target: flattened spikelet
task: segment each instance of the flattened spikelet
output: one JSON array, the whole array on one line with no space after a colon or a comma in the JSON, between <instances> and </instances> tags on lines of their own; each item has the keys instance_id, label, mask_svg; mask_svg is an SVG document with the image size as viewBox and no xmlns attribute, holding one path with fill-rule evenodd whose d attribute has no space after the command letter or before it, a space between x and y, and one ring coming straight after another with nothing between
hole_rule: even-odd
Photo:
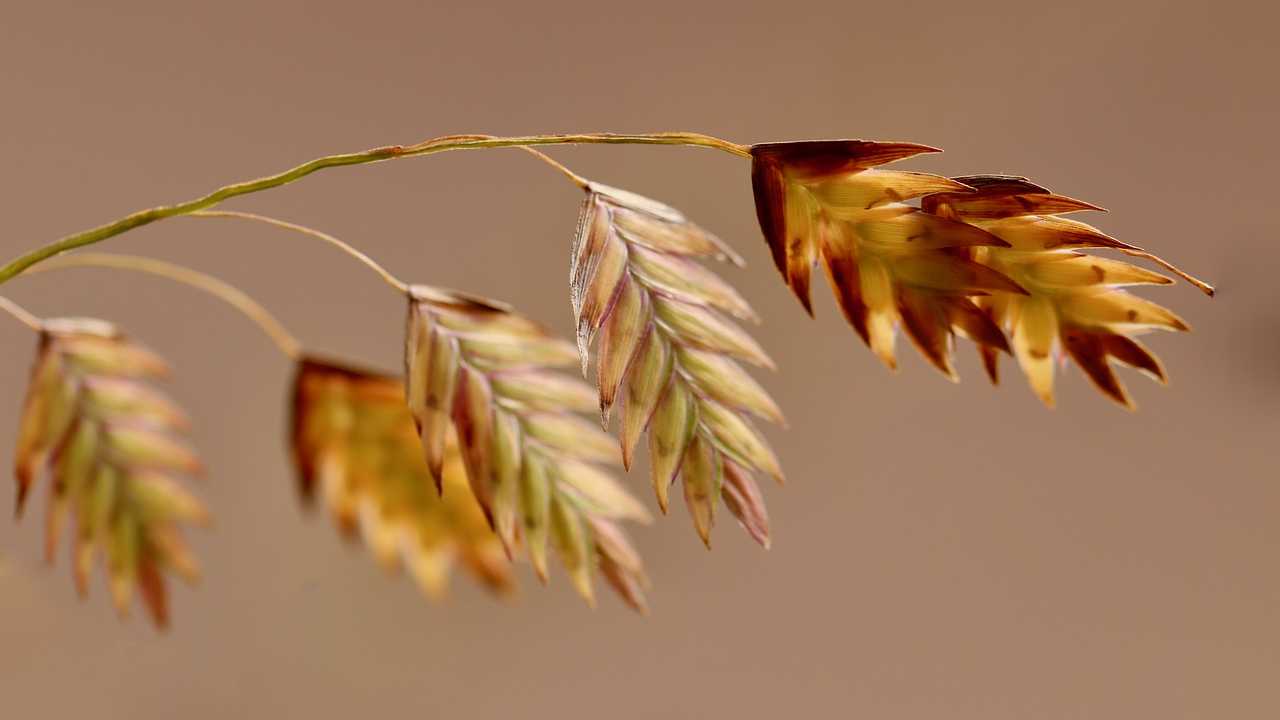
<instances>
[{"instance_id":1,"label":"flattened spikelet","mask_svg":"<svg viewBox=\"0 0 1280 720\"><path fill-rule=\"evenodd\" d=\"M684 497L700 537L709 546L726 465L734 464L736 484L723 497L756 540L768 547L768 527L763 502L751 473L761 472L782 481L782 471L770 447L746 418L747 414L782 423L782 414L771 398L738 362L772 368L772 363L759 345L730 318L756 321L755 314L740 294L697 260L710 257L742 264L738 257L718 239L687 220L679 211L647 198L596 183L589 183L573 248L570 287L583 369L587 372L593 343L602 423L607 426L612 408L621 405L620 440L624 465L630 468L641 436L647 434L652 483L662 511L668 508L669 487L679 478L684 482Z\"/></svg>"},{"instance_id":2,"label":"flattened spikelet","mask_svg":"<svg viewBox=\"0 0 1280 720\"><path fill-rule=\"evenodd\" d=\"M314 359L304 359L297 367L293 390L292 447L301 497L310 505L319 497L341 531L350 537L361 536L380 564L391 570L405 568L425 594L435 599L446 591L451 569L460 564L479 582L500 594L513 590L514 580L510 562L470 491L455 436L448 432L442 445L441 472L446 491L443 496L433 487L410 412L403 402L404 384L398 379Z\"/></svg>"},{"instance_id":3,"label":"flattened spikelet","mask_svg":"<svg viewBox=\"0 0 1280 720\"><path fill-rule=\"evenodd\" d=\"M1089 225L1062 215L1101 207L1055 193L1018 176L981 175L947 178L921 173L884 171L878 166L935 149L915 144L856 141L818 141L756 145L751 150L758 219L779 271L808 311L812 265L821 261L846 319L885 364L895 368L895 334L900 326L926 359L954 381L954 334L976 342L991 381L998 380L999 352L1014 354L1041 400L1052 406L1054 365L1062 354L1073 359L1103 393L1129 408L1133 404L1111 369L1109 359L1132 365L1163 381L1160 364L1129 335L1152 329L1187 330L1187 324L1168 310L1117 288L1127 285L1172 283L1168 277L1133 265L1081 253L1079 249L1110 249L1150 260L1212 295L1213 288L1143 249L1118 240ZM919 197L920 208L905 203Z\"/></svg>"},{"instance_id":4,"label":"flattened spikelet","mask_svg":"<svg viewBox=\"0 0 1280 720\"><path fill-rule=\"evenodd\" d=\"M21 514L34 481L45 472L51 479L46 524L46 554L51 563L69 514L74 518L73 571L78 590L85 595L95 556L101 552L106 559L113 602L122 617L127 614L136 590L157 627L169 624L169 606L164 574L171 571L194 583L200 572L181 535L180 524L205 524L209 518L204 506L177 481L176 476L200 473L201 465L189 446L175 437L188 425L184 412L146 381L168 374L163 360L126 338L115 326L97 320L59 319L44 322L20 428L16 454L17 510Z\"/></svg>"},{"instance_id":5,"label":"flattened spikelet","mask_svg":"<svg viewBox=\"0 0 1280 720\"><path fill-rule=\"evenodd\" d=\"M649 522L648 512L608 473L597 466L616 462L619 455L610 437L580 414L594 410L594 394L585 383L560 370L578 363L574 346L549 336L542 328L497 302L446 291L414 287L410 302L406 351L407 395L432 475L440 482L442 436L455 431L472 492L508 553L514 555L523 544L540 579L547 580L547 545L556 547L576 589L593 603L592 578L598 566L625 602L642 611L646 605L639 591L648 584L638 563L620 563L609 554L628 542L612 522L627 520ZM596 537L599 526L614 528L613 542L606 546Z\"/></svg>"},{"instance_id":6,"label":"flattened spikelet","mask_svg":"<svg viewBox=\"0 0 1280 720\"><path fill-rule=\"evenodd\" d=\"M1064 213L1100 209L1090 204L1059 195L1022 178L1007 176L974 176L959 179L977 190L969 194L944 193L925 197L921 205L930 213L972 224L1004 240L1007 247L991 246L976 249L975 260L1016 281L1026 294L996 291L976 301L981 309L1010 334L1014 354L1038 397L1047 405L1054 405L1054 370L1063 356L1072 359L1103 394L1129 409L1134 404L1111 366L1111 360L1137 368L1163 384L1166 375L1158 360L1131 336L1154 329L1185 331L1190 327L1171 311L1119 288L1131 285L1173 283L1169 277L1127 263L1080 252L1082 248L1116 249L1133 255L1150 256L1144 250L1122 242L1085 223L1059 216ZM998 357L987 347L981 348L985 365L993 382L997 379ZM1173 267L1151 256L1165 267Z\"/></svg>"},{"instance_id":7,"label":"flattened spikelet","mask_svg":"<svg viewBox=\"0 0 1280 720\"><path fill-rule=\"evenodd\" d=\"M752 178L759 222L778 269L806 310L811 314L810 281L813 266L821 262L845 317L859 335L888 367L896 368L895 335L901 326L921 354L950 379L957 379L952 361L954 334L963 335L996 351L1010 350L987 315L977 311L970 297L998 292L1021 293L1022 289L1010 278L973 260L971 248L1001 246L1007 243L982 229L939 215L926 213L904 201L932 194L963 197L975 189L966 183L924 173L879 170L878 166L936 149L914 144L861 141L816 141L754 145Z\"/></svg>"}]
</instances>

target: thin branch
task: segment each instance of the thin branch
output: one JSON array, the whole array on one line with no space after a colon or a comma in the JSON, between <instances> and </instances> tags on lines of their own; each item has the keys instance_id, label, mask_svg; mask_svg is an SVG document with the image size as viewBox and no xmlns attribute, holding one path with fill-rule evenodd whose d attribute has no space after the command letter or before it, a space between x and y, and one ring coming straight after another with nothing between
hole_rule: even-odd
<instances>
[{"instance_id":1,"label":"thin branch","mask_svg":"<svg viewBox=\"0 0 1280 720\"><path fill-rule=\"evenodd\" d=\"M408 292L409 286L360 250L330 234L305 226L271 217L247 212L214 210L216 211L199 211L188 213L186 217L203 218L233 218L254 221L297 232L326 242L338 248L375 271L386 283L402 294Z\"/></svg>"},{"instance_id":2,"label":"thin branch","mask_svg":"<svg viewBox=\"0 0 1280 720\"><path fill-rule=\"evenodd\" d=\"M0 296L0 308L33 330L38 332L43 329L43 324L40 319L16 303L5 297Z\"/></svg>"},{"instance_id":3,"label":"thin branch","mask_svg":"<svg viewBox=\"0 0 1280 720\"><path fill-rule=\"evenodd\" d=\"M526 146L522 146L517 149L526 151L562 173L572 182L581 189L585 191L589 185L589 181L585 178L576 174L566 166L543 152L531 147Z\"/></svg>"},{"instance_id":4,"label":"thin branch","mask_svg":"<svg viewBox=\"0 0 1280 720\"><path fill-rule=\"evenodd\" d=\"M741 157L749 157L749 147L711 136L695 133L668 133L628 134L601 133L499 137L472 135L456 135L430 139L414 145L381 147L359 152L321 157L277 174L221 187L203 196L173 205L160 206L136 212L104 225L67 236L55 242L24 254L0 268L0 283L6 282L33 265L66 251L96 243L136 228L167 218L205 210L231 198L263 191L290 183L325 168L365 164L454 150L565 144L624 144L675 145L711 148Z\"/></svg>"},{"instance_id":5,"label":"thin branch","mask_svg":"<svg viewBox=\"0 0 1280 720\"><path fill-rule=\"evenodd\" d=\"M97 267L129 270L158 276L199 289L231 305L260 327L287 357L297 360L301 355L302 347L300 341L285 329L283 325L264 307L241 290L217 278L180 265L148 257L101 253L77 253L59 257L31 271L27 274L77 267Z\"/></svg>"}]
</instances>

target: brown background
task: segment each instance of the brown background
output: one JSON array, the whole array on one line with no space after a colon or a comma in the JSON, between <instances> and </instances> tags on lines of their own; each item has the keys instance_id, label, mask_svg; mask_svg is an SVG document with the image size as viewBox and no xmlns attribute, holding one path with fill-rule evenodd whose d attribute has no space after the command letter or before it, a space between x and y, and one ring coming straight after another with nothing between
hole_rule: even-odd
<instances>
[{"instance_id":1,"label":"brown background","mask_svg":"<svg viewBox=\"0 0 1280 720\"><path fill-rule=\"evenodd\" d=\"M588 612L558 574L547 591L526 580L519 602L508 608L461 581L449 602L432 606L297 507L282 441L288 366L256 330L219 303L157 280L86 269L15 281L3 291L41 314L93 314L119 321L177 363L176 393L198 418L197 440L214 471L199 489L219 517L216 529L194 536L208 573L203 588L176 592L176 630L162 638L138 618L118 624L98 583L88 604L76 602L64 556L53 570L39 562L39 513L0 530L0 699L5 717L344 717L385 713L429 717L775 717L789 713L875 718L1273 718L1280 712L1280 505L1276 453L1280 427L1280 310L1276 304L1275 128L1280 121L1274 13L1253 2L1137 7L1126 3L787 3L772 7L518 3L485 8L365 3L114 4L6 3L0 23L0 194L3 257L142 207L192 197L216 185L275 171L317 155L458 132L699 130L747 141L843 136L923 141L949 150L911 166L944 173L1013 171L1113 209L1095 222L1123 239L1149 246L1221 284L1212 302L1184 285L1149 293L1189 318L1195 333L1151 339L1173 374L1168 390L1127 375L1142 410L1134 416L1110 406L1069 370L1058 411L1043 410L1017 374L993 391L964 347L961 385L948 384L905 347L902 372L888 375L842 323L823 289L816 322L807 320L772 270L754 221L745 163L715 152L661 148L574 148L553 153L583 174L668 200L731 241L752 264L728 274L766 319L758 335L783 369L766 380L793 424L771 435L793 482L768 491L777 544L766 554L724 522L710 554L700 547L683 509L637 534L656 583L653 617L639 620L610 598ZM566 256L579 196L544 168L512 151L486 151L334 171L233 204L312 224L352 240L405 277L498 296L567 331ZM375 277L322 245L268 229L174 219L105 246L177 259L228 278L257 295L313 346L388 368L397 368L403 308ZM29 332L0 322L0 438L12 438L33 345Z\"/></svg>"}]
</instances>

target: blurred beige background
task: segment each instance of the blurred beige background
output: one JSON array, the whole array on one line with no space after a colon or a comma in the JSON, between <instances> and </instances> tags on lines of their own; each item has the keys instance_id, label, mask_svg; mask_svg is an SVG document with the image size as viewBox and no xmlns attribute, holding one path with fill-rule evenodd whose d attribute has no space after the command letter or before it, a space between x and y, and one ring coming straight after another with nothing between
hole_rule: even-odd
<instances>
[{"instance_id":1,"label":"blurred beige background","mask_svg":"<svg viewBox=\"0 0 1280 720\"><path fill-rule=\"evenodd\" d=\"M916 140L948 149L910 166L943 173L1015 172L1113 209L1094 221L1118 237L1150 247L1221 285L1212 302L1185 285L1146 293L1184 314L1196 332L1150 339L1173 375L1167 391L1129 373L1140 413L1116 410L1069 370L1057 411L1044 411L1017 374L993 391L964 347L961 385L951 386L905 347L902 372L889 376L842 323L825 290L810 322L775 275L754 222L746 163L715 152L635 147L554 149L553 154L583 174L670 201L730 241L750 259L747 271L726 271L766 319L758 334L783 371L766 379L793 425L770 434L793 481L768 491L776 547L766 554L725 521L710 554L699 545L683 509L636 534L656 582L653 617L637 619L610 597L593 613L578 603L561 574L543 591L526 574L520 601L508 608L461 580L449 602L433 606L298 507L282 440L288 366L254 327L217 302L158 280L87 269L13 281L3 292L42 314L94 314L118 321L177 363L176 394L198 418L197 441L214 470L198 489L218 516L216 529L193 535L207 572L203 588L176 590L176 629L160 637L139 616L117 623L100 583L87 605L77 602L64 558L50 570L39 560L40 514L0 526L0 702L12 717L198 718L380 715L438 717L860 717L885 719L1273 718L1280 714L1280 309L1276 302L1275 129L1278 125L1276 13L1262 4L968 3L606 4L512 3L462 9L438 3L7 3L0 18L0 200L4 259L69 232L325 154L452 133L694 129L744 141L837 137ZM299 220L350 239L405 277L500 296L567 332L567 254L579 198L574 189L516 151L488 151L337 170L229 205ZM318 243L249 225L170 220L102 246L179 260L225 277L254 293L315 348L393 369L399 364L402 305L372 274ZM0 463L7 464L34 340L26 330L0 321Z\"/></svg>"}]
</instances>

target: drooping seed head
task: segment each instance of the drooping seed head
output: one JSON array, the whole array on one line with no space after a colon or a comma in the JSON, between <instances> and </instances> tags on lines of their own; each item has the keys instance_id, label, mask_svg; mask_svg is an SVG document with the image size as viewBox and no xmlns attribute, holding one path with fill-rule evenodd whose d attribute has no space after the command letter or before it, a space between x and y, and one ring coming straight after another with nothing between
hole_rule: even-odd
<instances>
[{"instance_id":1,"label":"drooping seed head","mask_svg":"<svg viewBox=\"0 0 1280 720\"><path fill-rule=\"evenodd\" d=\"M759 222L779 271L810 315L810 278L813 266L821 262L844 315L862 339L889 368L896 368L895 334L901 326L922 354L948 378L956 379L952 358L955 333L1000 350L1008 350L1001 334L985 314L977 311L969 297L997 291L1022 292L1012 280L972 260L973 248L1005 245L1001 239L970 225L922 211L904 201L939 192L962 197L975 189L964 183L932 174L883 170L878 166L937 149L915 144L862 141L814 141L753 146L753 185Z\"/></svg>"},{"instance_id":2,"label":"drooping seed head","mask_svg":"<svg viewBox=\"0 0 1280 720\"><path fill-rule=\"evenodd\" d=\"M1023 178L1008 176L974 176L961 179L977 190L971 194L941 194L924 197L921 207L933 214L966 222L1004 240L1006 247L982 247L976 260L1016 281L1025 293L994 292L975 301L1011 337L1014 354L1038 397L1048 406L1054 405L1054 371L1062 355L1074 360L1102 393L1123 406L1133 408L1132 400L1112 369L1109 359L1134 367L1163 383L1166 375L1158 360L1131 336L1154 329L1186 331L1190 326L1169 310L1119 288L1131 285L1172 283L1171 278L1128 263L1084 253L1082 249L1110 249L1143 254L1143 249L1120 241L1090 225L1061 215L1100 207L1054 193ZM998 357L988 348L979 348L993 383L998 377Z\"/></svg>"},{"instance_id":3,"label":"drooping seed head","mask_svg":"<svg viewBox=\"0 0 1280 720\"><path fill-rule=\"evenodd\" d=\"M316 359L303 359L296 370L292 411L292 451L298 471L300 496L310 505L320 500L344 535L361 537L380 564L389 569L405 568L429 598L444 595L452 568L460 565L481 583L500 594L514 590L514 578L509 559L470 490L455 436L448 432L442 445L441 476L443 495L433 487L412 418L404 402L404 385L399 379Z\"/></svg>"},{"instance_id":4,"label":"drooping seed head","mask_svg":"<svg viewBox=\"0 0 1280 720\"><path fill-rule=\"evenodd\" d=\"M177 436L189 426L185 414L166 396L146 383L149 379L166 375L169 369L158 356L131 341L111 323L85 319L56 319L43 322L38 352L24 408L16 454L17 508L21 514L32 484L44 473L51 479L46 525L46 555L52 561L69 514L74 517L73 570L78 590L85 595L95 555L105 555L113 601L122 616L127 613L137 590L157 627L165 627L170 619L164 572L171 571L194 583L199 567L181 535L180 524L207 524L209 517L202 503L187 491L175 476L201 473L201 465L191 448Z\"/></svg>"},{"instance_id":5,"label":"drooping seed head","mask_svg":"<svg viewBox=\"0 0 1280 720\"><path fill-rule=\"evenodd\" d=\"M472 492L507 551L514 555L523 541L540 579L547 579L546 546L553 541L579 593L592 602L592 574L607 561L592 540L592 522L607 520L649 522L648 512L601 466L618 462L617 448L608 436L582 414L596 409L593 391L585 383L562 371L578 361L573 345L550 336L542 327L497 302L431 289L412 289L406 355L408 404L419 429L430 473L439 478L443 437L455 432ZM639 609L643 606L621 567L612 566L605 575L625 601Z\"/></svg>"},{"instance_id":6,"label":"drooping seed head","mask_svg":"<svg viewBox=\"0 0 1280 720\"><path fill-rule=\"evenodd\" d=\"M761 472L782 480L782 471L774 453L746 416L752 415L781 424L783 416L774 401L738 362L772 368L773 364L763 350L734 320L759 321L743 297L698 260L712 258L742 264L729 247L663 203L597 183L589 183L573 246L570 288L584 373L589 369L593 344L602 423L607 426L612 408L621 404L620 439L624 466L631 467L640 438L647 434L651 477L660 508L667 511L670 485L682 479L685 500L701 539L709 546L716 505L720 502L722 467L735 462L740 487L749 486L760 518L765 512L751 472ZM753 537L768 546L767 522L748 527Z\"/></svg>"}]
</instances>

